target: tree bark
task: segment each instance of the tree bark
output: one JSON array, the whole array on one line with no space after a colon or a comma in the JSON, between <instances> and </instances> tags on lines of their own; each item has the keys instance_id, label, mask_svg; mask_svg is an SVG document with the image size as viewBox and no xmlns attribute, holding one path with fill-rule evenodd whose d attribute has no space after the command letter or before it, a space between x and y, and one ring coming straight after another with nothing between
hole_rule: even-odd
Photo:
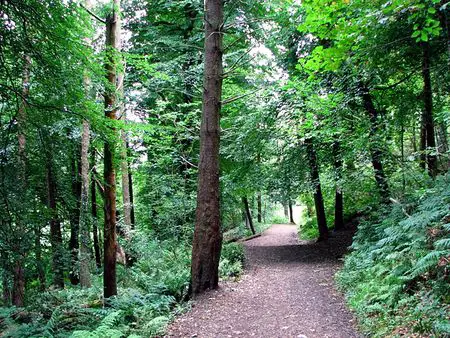
<instances>
[{"instance_id":1,"label":"tree bark","mask_svg":"<svg viewBox=\"0 0 450 338\"><path fill-rule=\"evenodd\" d=\"M21 184L21 191L25 194L27 185L26 168L27 163L26 146L26 136L25 132L27 119L27 115L26 111L27 105L27 101L29 94L31 58L25 54L24 59L22 79L22 96L16 119L18 127L18 148L19 168L18 172L19 184ZM14 263L13 276L12 302L15 306L20 307L24 306L25 284L24 266L25 262L25 253L21 248L21 237L25 231L24 225L19 218L17 221L17 232L19 235L19 243L17 243L16 255L17 255Z\"/></svg>"},{"instance_id":2,"label":"tree bark","mask_svg":"<svg viewBox=\"0 0 450 338\"><path fill-rule=\"evenodd\" d=\"M132 231L134 229L136 220L135 219L134 201L133 192L133 182L132 173L130 167L128 169L129 193L130 195L131 215L130 213L131 219L131 227Z\"/></svg>"},{"instance_id":3,"label":"tree bark","mask_svg":"<svg viewBox=\"0 0 450 338\"><path fill-rule=\"evenodd\" d=\"M90 268L90 262L91 258L90 251L90 224L91 222L89 206L89 185L90 181L89 176L89 159L90 129L89 122L84 119L83 124L81 147L81 199L80 222L80 242L81 242L79 259L80 265L80 270L79 275L81 287L87 288L91 287Z\"/></svg>"},{"instance_id":4,"label":"tree bark","mask_svg":"<svg viewBox=\"0 0 450 338\"><path fill-rule=\"evenodd\" d=\"M433 113L433 104L431 80L430 65L430 46L428 42L422 42L422 49L423 53L422 64L422 73L424 85L423 94L424 102L423 119L423 127L426 132L426 147L427 151L426 160L429 175L433 177L437 176L437 163L435 135Z\"/></svg>"},{"instance_id":5,"label":"tree bark","mask_svg":"<svg viewBox=\"0 0 450 338\"><path fill-rule=\"evenodd\" d=\"M316 213L317 220L319 232L319 236L318 241L326 241L329 236L326 220L325 210L323 197L321 189L320 179L316 153L314 147L313 141L311 138L307 138L305 141L310 166L311 178L314 189L314 197Z\"/></svg>"},{"instance_id":6,"label":"tree bark","mask_svg":"<svg viewBox=\"0 0 450 338\"><path fill-rule=\"evenodd\" d=\"M77 285L80 283L79 274L79 263L78 259L79 249L79 232L80 222L81 200L81 184L80 175L81 177L80 153L78 145L77 145L71 161L72 181L72 194L75 203L73 204L70 217L70 229L69 250L71 257L71 262L69 275L69 279L72 285Z\"/></svg>"},{"instance_id":7,"label":"tree bark","mask_svg":"<svg viewBox=\"0 0 450 338\"><path fill-rule=\"evenodd\" d=\"M98 223L97 206L96 187L96 183L94 178L95 172L95 150L93 150L91 154L91 158L93 171L91 179L91 211L93 230L92 228L93 236L94 254L97 268L100 269L102 265L101 263L101 259L100 246L98 234Z\"/></svg>"},{"instance_id":8,"label":"tree bark","mask_svg":"<svg viewBox=\"0 0 450 338\"><path fill-rule=\"evenodd\" d=\"M246 219L248 222L249 227L253 235L256 234L256 233L253 222L249 206L249 203L247 197L243 197L242 199L244 206L245 213Z\"/></svg>"},{"instance_id":9,"label":"tree bark","mask_svg":"<svg viewBox=\"0 0 450 338\"><path fill-rule=\"evenodd\" d=\"M38 276L40 287L40 291L45 291L46 287L46 280L44 267L42 259L41 233L41 228L40 226L36 226L35 231L35 246L36 264L36 268Z\"/></svg>"},{"instance_id":10,"label":"tree bark","mask_svg":"<svg viewBox=\"0 0 450 338\"><path fill-rule=\"evenodd\" d=\"M191 274L191 290L194 296L210 289L218 288L218 268L221 250L222 238L220 223L219 183L219 164L220 118L223 72L223 67L222 63L223 51L222 43L224 35L221 31L223 24L223 0L205 0L205 48L204 81L202 119L201 125L199 175L197 197L196 219L193 242Z\"/></svg>"},{"instance_id":11,"label":"tree bark","mask_svg":"<svg viewBox=\"0 0 450 338\"><path fill-rule=\"evenodd\" d=\"M257 195L257 219L258 223L262 223L262 197L261 192L258 192Z\"/></svg>"},{"instance_id":12,"label":"tree bark","mask_svg":"<svg viewBox=\"0 0 450 338\"><path fill-rule=\"evenodd\" d=\"M293 213L292 201L290 199L289 201L289 205L288 203L289 211L289 220L291 224L295 224L294 220Z\"/></svg>"},{"instance_id":13,"label":"tree bark","mask_svg":"<svg viewBox=\"0 0 450 338\"><path fill-rule=\"evenodd\" d=\"M340 144L338 140L333 143L333 148L335 175L336 179L335 198L335 214L334 229L338 231L344 229L343 208L343 195L341 187L342 172L343 162L342 164Z\"/></svg>"},{"instance_id":14,"label":"tree bark","mask_svg":"<svg viewBox=\"0 0 450 338\"><path fill-rule=\"evenodd\" d=\"M104 220L104 273L103 277L104 287L104 298L106 299L117 294L116 269L116 255L117 249L116 226L116 171L114 166L116 151L112 136L105 142L104 151L104 177L105 185L104 202L105 200L104 211L105 215ZM120 0L113 0L114 9L108 16L106 20L106 46L107 58L105 66L109 88L105 90L105 116L113 121L118 119L117 115L119 103L116 96L117 84L117 55L120 51ZM116 135L116 130L112 126L112 133Z\"/></svg>"},{"instance_id":15,"label":"tree bark","mask_svg":"<svg viewBox=\"0 0 450 338\"><path fill-rule=\"evenodd\" d=\"M372 163L374 169L375 179L383 203L389 203L390 192L388 182L384 170L382 160L383 154L378 139L380 132L378 117L378 111L375 107L373 100L368 88L362 84L360 87L360 94L363 100L364 107L369 117L370 124L369 139L370 145L369 145Z\"/></svg>"},{"instance_id":16,"label":"tree bark","mask_svg":"<svg viewBox=\"0 0 450 338\"><path fill-rule=\"evenodd\" d=\"M49 209L51 213L50 228L50 240L52 251L52 263L53 281L53 285L58 288L64 288L64 271L63 248L61 228L60 219L59 221L57 206L57 186L53 171L52 164L51 151L49 149L47 159L47 182L48 204Z\"/></svg>"},{"instance_id":17,"label":"tree bark","mask_svg":"<svg viewBox=\"0 0 450 338\"><path fill-rule=\"evenodd\" d=\"M285 201L285 203L283 203L284 216L287 218L285 219L289 219L289 210L288 205Z\"/></svg>"}]
</instances>

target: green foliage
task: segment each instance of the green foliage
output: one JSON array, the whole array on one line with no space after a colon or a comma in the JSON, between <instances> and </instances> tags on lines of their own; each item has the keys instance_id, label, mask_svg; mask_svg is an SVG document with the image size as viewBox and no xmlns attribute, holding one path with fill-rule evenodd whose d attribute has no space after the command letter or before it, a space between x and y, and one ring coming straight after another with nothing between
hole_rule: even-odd
<instances>
[{"instance_id":1,"label":"green foliage","mask_svg":"<svg viewBox=\"0 0 450 338\"><path fill-rule=\"evenodd\" d=\"M230 243L224 245L222 249L221 255L221 259L219 265L219 271L221 278L225 279L235 277L233 278L239 277L243 270L244 256L244 248L242 244L238 243Z\"/></svg>"},{"instance_id":2,"label":"green foliage","mask_svg":"<svg viewBox=\"0 0 450 338\"><path fill-rule=\"evenodd\" d=\"M444 336L448 333L448 313L450 307L448 271L450 252L449 244L450 236L447 225L449 212L450 191L449 186L450 176L438 178L435 185L424 193L415 197L416 206L409 216L405 216L404 205L396 205L383 211L376 209L369 218L359 225L354 241L351 254L346 257L344 267L338 276L338 282L346 292L349 303L360 317L363 328L375 336L381 337L398 327L407 328L410 333L415 332L437 336Z\"/></svg>"}]
</instances>

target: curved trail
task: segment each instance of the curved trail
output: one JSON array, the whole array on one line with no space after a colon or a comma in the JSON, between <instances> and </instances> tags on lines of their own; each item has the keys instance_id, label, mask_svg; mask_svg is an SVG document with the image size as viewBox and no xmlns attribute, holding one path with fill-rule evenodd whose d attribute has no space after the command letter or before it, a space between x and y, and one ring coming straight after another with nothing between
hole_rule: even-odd
<instances>
[{"instance_id":1,"label":"curved trail","mask_svg":"<svg viewBox=\"0 0 450 338\"><path fill-rule=\"evenodd\" d=\"M296 226L288 225L274 225L261 236L245 243L246 253L246 271L240 282L223 282L219 290L206 293L196 301L192 310L176 319L169 329L167 337L199 337L203 338L234 337L260 337L343 338L360 337L354 327L354 318L345 307L343 298L333 287L334 282L333 277L340 264L339 260L351 240L351 232L340 232L327 243L313 243L297 240Z\"/></svg>"}]
</instances>

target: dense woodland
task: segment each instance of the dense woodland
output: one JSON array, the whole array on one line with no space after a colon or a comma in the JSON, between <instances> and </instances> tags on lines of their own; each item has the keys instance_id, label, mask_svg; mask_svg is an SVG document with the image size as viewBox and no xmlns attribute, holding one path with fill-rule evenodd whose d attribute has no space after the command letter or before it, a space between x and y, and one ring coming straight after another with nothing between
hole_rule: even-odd
<instances>
[{"instance_id":1,"label":"dense woodland","mask_svg":"<svg viewBox=\"0 0 450 338\"><path fill-rule=\"evenodd\" d=\"M220 0L191 1L183 0L0 0L0 267L2 299L0 314L0 337L143 337L160 335L174 316L184 310L189 299L217 286L221 279L238 277L242 271L243 247L234 240L265 229L265 224L291 222L293 205L306 205L299 236L324 241L349 225L359 223L352 247L336 280L359 319L360 328L370 336L417 336L443 337L450 334L450 176L446 175L450 164L448 135L450 120L450 2L443 0L274 0L270 1ZM275 212L280 207L286 210L287 219L280 219Z\"/></svg>"}]
</instances>

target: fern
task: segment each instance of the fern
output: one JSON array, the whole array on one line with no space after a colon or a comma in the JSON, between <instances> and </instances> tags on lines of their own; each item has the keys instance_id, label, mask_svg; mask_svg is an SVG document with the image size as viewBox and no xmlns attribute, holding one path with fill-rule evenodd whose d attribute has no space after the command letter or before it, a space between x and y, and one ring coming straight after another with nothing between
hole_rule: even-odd
<instances>
[{"instance_id":1,"label":"fern","mask_svg":"<svg viewBox=\"0 0 450 338\"><path fill-rule=\"evenodd\" d=\"M122 331L113 328L120 320L122 315L121 311L116 311L111 313L104 318L99 326L93 331L74 331L71 337L74 338L120 338L126 336Z\"/></svg>"}]
</instances>

